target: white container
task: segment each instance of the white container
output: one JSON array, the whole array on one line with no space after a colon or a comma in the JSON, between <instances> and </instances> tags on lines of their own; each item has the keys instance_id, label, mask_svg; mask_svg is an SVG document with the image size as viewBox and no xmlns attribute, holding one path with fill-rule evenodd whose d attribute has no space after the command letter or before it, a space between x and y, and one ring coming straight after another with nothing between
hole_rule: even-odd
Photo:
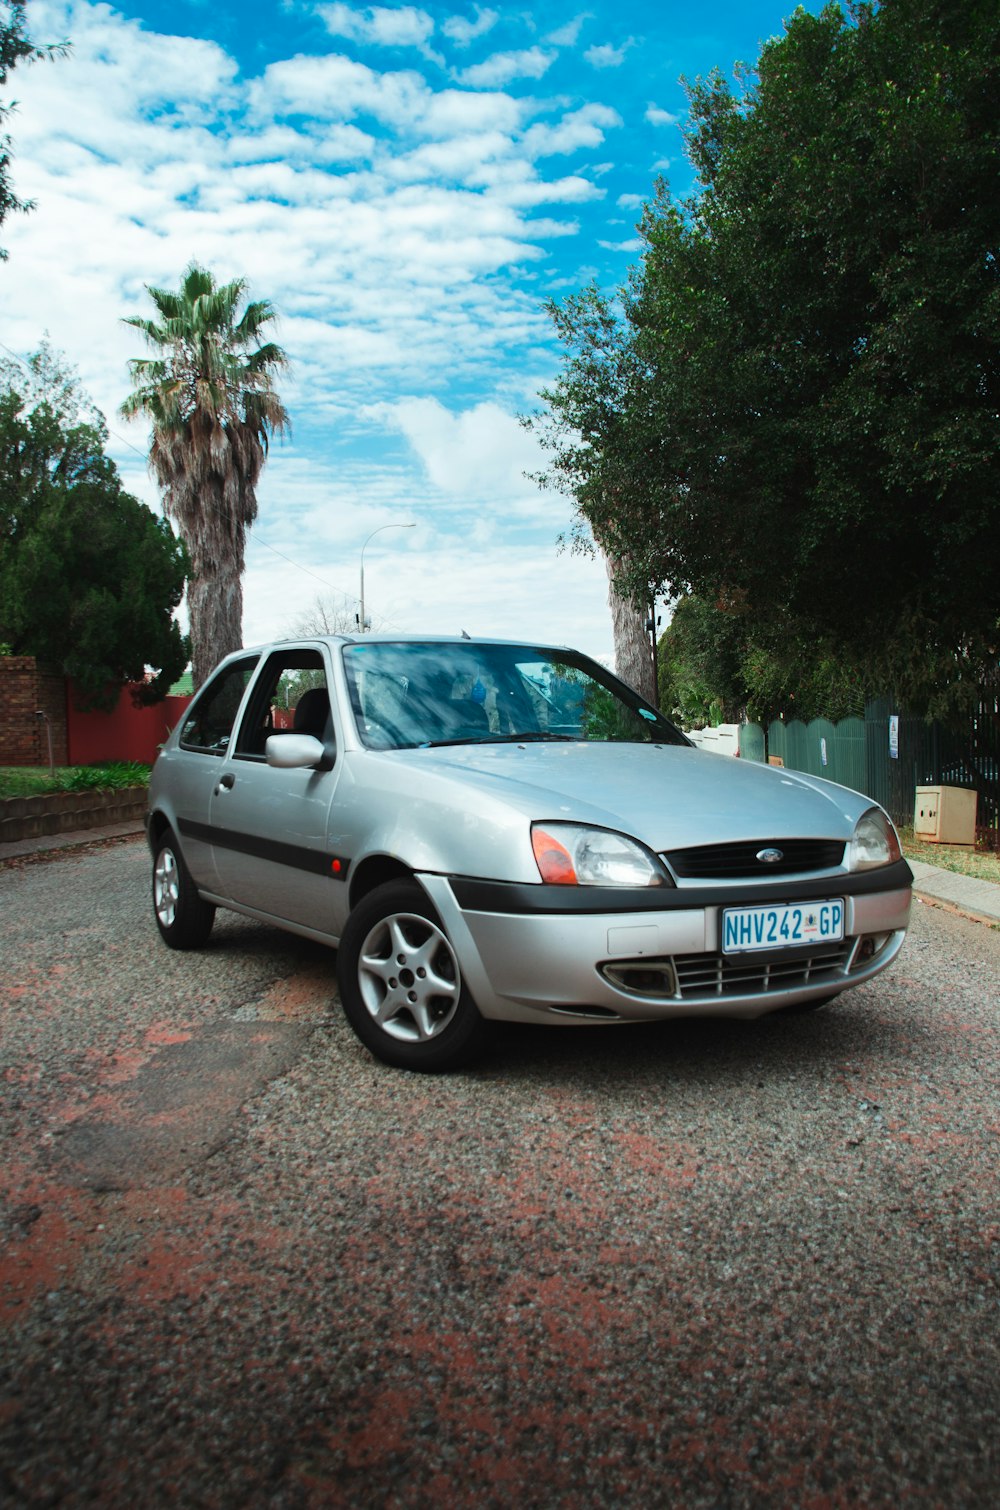
<instances>
[{"instance_id":1,"label":"white container","mask_svg":"<svg viewBox=\"0 0 1000 1510\"><path fill-rule=\"evenodd\" d=\"M914 834L916 838L932 843L975 846L977 794L974 790L949 786L919 786L915 791Z\"/></svg>"}]
</instances>

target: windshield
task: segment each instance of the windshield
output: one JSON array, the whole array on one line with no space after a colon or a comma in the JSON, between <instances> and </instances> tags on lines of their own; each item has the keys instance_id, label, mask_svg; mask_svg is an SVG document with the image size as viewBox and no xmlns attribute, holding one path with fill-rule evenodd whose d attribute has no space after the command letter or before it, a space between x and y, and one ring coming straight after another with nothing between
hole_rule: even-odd
<instances>
[{"instance_id":1,"label":"windshield","mask_svg":"<svg viewBox=\"0 0 1000 1510\"><path fill-rule=\"evenodd\" d=\"M604 668L578 652L505 644L376 642L368 641L344 646L343 659L359 735L369 748L385 749L456 744L559 740L687 744L685 737Z\"/></svg>"}]
</instances>

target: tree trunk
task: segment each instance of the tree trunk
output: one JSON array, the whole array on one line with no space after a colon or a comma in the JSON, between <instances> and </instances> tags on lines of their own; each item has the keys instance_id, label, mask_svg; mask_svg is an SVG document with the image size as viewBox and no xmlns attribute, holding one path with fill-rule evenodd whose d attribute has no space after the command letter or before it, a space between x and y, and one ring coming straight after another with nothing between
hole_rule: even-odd
<instances>
[{"instance_id":1,"label":"tree trunk","mask_svg":"<svg viewBox=\"0 0 1000 1510\"><path fill-rule=\"evenodd\" d=\"M192 551L192 571L187 584L187 600L192 650L192 678L194 690L198 689L223 657L242 647L242 618L243 612L242 563L234 560L216 561L199 560L196 552Z\"/></svg>"},{"instance_id":2,"label":"tree trunk","mask_svg":"<svg viewBox=\"0 0 1000 1510\"><path fill-rule=\"evenodd\" d=\"M647 610L633 601L620 596L613 585L620 565L605 554L604 558L609 581L609 606L611 610L616 674L652 706L657 706L654 670L650 636L646 630Z\"/></svg>"}]
</instances>

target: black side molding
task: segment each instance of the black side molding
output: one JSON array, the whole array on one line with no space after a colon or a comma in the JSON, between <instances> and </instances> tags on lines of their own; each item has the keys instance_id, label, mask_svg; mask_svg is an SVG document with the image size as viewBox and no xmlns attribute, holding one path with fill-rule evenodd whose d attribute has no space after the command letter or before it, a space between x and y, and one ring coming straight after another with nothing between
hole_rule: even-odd
<instances>
[{"instance_id":1,"label":"black side molding","mask_svg":"<svg viewBox=\"0 0 1000 1510\"><path fill-rule=\"evenodd\" d=\"M326 851L312 849L220 827L179 819L178 828L182 837L190 837L214 846L340 881L346 880L350 864L346 857L333 855Z\"/></svg>"}]
</instances>

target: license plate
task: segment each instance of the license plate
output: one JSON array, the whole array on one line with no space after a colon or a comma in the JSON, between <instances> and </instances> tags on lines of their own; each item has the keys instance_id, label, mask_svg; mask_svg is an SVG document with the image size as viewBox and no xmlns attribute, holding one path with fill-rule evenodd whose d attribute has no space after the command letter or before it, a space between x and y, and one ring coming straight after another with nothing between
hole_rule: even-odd
<instances>
[{"instance_id":1,"label":"license plate","mask_svg":"<svg viewBox=\"0 0 1000 1510\"><path fill-rule=\"evenodd\" d=\"M722 914L722 952L728 954L780 949L788 947L841 941L844 936L844 904L842 898L818 902L725 909Z\"/></svg>"}]
</instances>

